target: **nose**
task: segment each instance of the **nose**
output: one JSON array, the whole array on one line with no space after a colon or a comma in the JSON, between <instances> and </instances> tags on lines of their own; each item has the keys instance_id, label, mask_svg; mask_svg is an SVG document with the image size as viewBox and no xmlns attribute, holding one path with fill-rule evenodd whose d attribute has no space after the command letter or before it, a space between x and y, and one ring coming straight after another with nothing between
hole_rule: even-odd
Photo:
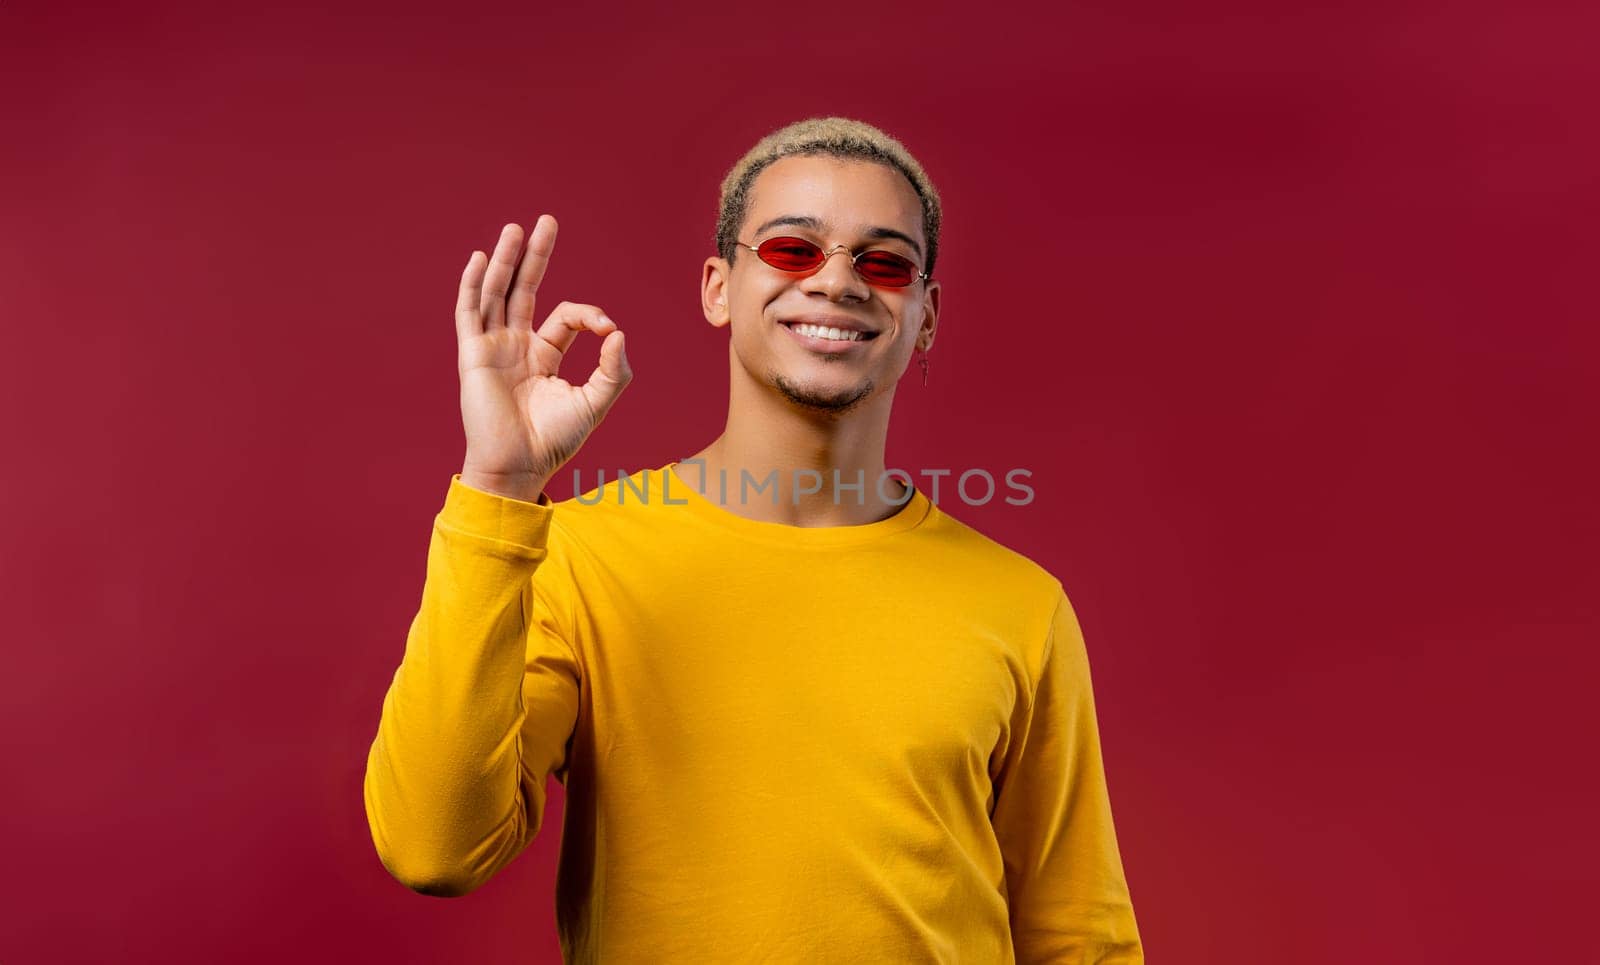
<instances>
[{"instance_id":1,"label":"nose","mask_svg":"<svg viewBox=\"0 0 1600 965\"><path fill-rule=\"evenodd\" d=\"M802 289L809 292L815 291L824 294L832 301L839 301L850 296L863 301L869 296L866 284L856 271L853 258L848 247L841 244L826 252L823 265L812 274L802 280ZM844 254L843 259L835 259L834 254Z\"/></svg>"}]
</instances>

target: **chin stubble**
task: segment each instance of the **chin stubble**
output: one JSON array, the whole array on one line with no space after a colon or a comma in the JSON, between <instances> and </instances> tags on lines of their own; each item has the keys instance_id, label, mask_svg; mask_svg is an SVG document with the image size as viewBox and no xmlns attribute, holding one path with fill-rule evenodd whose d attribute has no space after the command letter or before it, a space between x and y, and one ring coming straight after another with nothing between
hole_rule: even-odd
<instances>
[{"instance_id":1,"label":"chin stubble","mask_svg":"<svg viewBox=\"0 0 1600 965\"><path fill-rule=\"evenodd\" d=\"M774 374L773 383L784 396L792 402L803 407L823 412L843 413L855 407L868 397L874 385L871 379L864 380L859 386L832 393L825 393L803 386L798 386L780 374Z\"/></svg>"}]
</instances>

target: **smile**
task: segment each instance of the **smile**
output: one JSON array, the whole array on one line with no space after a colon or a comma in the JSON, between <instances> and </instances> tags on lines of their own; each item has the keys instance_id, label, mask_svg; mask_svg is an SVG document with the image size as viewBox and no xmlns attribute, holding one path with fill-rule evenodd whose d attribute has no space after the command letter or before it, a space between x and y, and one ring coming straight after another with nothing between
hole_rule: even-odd
<instances>
[{"instance_id":1,"label":"smile","mask_svg":"<svg viewBox=\"0 0 1600 965\"><path fill-rule=\"evenodd\" d=\"M785 326L797 334L809 338L833 342L853 342L868 341L875 337L877 333L869 333L805 323L790 323Z\"/></svg>"}]
</instances>

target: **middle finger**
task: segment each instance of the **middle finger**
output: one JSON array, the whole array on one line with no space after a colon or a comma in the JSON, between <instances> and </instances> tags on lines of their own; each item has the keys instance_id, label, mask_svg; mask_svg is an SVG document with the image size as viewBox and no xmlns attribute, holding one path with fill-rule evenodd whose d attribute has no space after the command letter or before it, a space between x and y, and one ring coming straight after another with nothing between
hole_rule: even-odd
<instances>
[{"instance_id":1,"label":"middle finger","mask_svg":"<svg viewBox=\"0 0 1600 965\"><path fill-rule=\"evenodd\" d=\"M540 215L529 236L526 251L513 281L508 306L509 315L507 325L513 328L530 329L535 307L536 293L547 268L555 241L557 230L556 220L551 215Z\"/></svg>"}]
</instances>

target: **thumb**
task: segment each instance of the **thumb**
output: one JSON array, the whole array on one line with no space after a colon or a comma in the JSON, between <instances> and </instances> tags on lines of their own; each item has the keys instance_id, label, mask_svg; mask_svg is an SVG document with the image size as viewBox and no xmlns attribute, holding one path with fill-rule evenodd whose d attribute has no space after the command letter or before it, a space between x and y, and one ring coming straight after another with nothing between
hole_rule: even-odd
<instances>
[{"instance_id":1,"label":"thumb","mask_svg":"<svg viewBox=\"0 0 1600 965\"><path fill-rule=\"evenodd\" d=\"M632 370L626 356L624 334L619 328L607 335L602 343L599 362L582 389L594 410L603 415L615 401L632 378Z\"/></svg>"}]
</instances>

